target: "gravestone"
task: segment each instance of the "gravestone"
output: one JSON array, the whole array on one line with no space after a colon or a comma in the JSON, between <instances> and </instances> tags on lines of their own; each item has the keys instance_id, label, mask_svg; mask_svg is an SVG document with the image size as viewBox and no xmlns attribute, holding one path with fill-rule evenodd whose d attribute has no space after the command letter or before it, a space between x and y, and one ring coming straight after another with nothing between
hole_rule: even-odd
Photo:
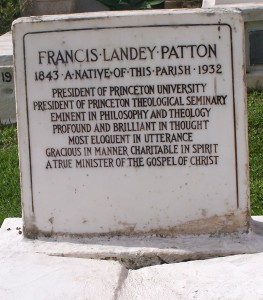
<instances>
[{"instance_id":1,"label":"gravestone","mask_svg":"<svg viewBox=\"0 0 263 300\"><path fill-rule=\"evenodd\" d=\"M248 164L246 116L246 97L244 77L243 22L239 10L205 10L95 13L70 16L55 16L19 19L13 24L17 104L24 230L26 236L68 234L81 236L150 234L165 235L233 232L247 230L249 213Z\"/></svg>"},{"instance_id":2,"label":"gravestone","mask_svg":"<svg viewBox=\"0 0 263 300\"><path fill-rule=\"evenodd\" d=\"M245 42L246 64L246 69L247 73L246 75L248 88L255 89L262 89L263 85L263 55L262 57L263 50L262 46L263 18L263 5L262 1L258 0L252 1L254 0L203 0L202 8L212 8L216 9L221 8L227 8L231 7L236 8L241 10L244 19L245 27Z\"/></svg>"},{"instance_id":3,"label":"gravestone","mask_svg":"<svg viewBox=\"0 0 263 300\"><path fill-rule=\"evenodd\" d=\"M1 67L0 68L0 122L4 124L11 123L15 123L16 121L15 99L14 91L13 70L13 66L3 66Z\"/></svg>"},{"instance_id":4,"label":"gravestone","mask_svg":"<svg viewBox=\"0 0 263 300\"><path fill-rule=\"evenodd\" d=\"M13 52L11 32L0 36L0 122L5 124L8 123L16 123L16 114L15 99L14 90L13 67Z\"/></svg>"}]
</instances>

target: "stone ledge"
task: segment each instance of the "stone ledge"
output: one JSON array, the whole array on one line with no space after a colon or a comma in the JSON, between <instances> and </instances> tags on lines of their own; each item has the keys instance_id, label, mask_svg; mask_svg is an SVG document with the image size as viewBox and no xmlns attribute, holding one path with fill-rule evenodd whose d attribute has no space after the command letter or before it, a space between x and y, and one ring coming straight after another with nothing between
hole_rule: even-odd
<instances>
[{"instance_id":1,"label":"stone ledge","mask_svg":"<svg viewBox=\"0 0 263 300\"><path fill-rule=\"evenodd\" d=\"M147 236L138 238L134 237L119 237L109 238L71 239L62 237L54 239L44 239L31 240L23 237L22 232L22 220L9 218L4 221L0 231L0 252L5 252L7 251L25 253L40 253L52 256L70 257L118 261L127 268L132 269L136 269L148 266L194 260L201 260L209 258L226 256L240 254L249 254L263 252L263 234L262 225L263 217L259 216L252 221L252 230L247 234L207 235L195 235L179 236L175 238L165 238L154 236Z\"/></svg>"},{"instance_id":2,"label":"stone ledge","mask_svg":"<svg viewBox=\"0 0 263 300\"><path fill-rule=\"evenodd\" d=\"M111 262L79 259L73 258L51 257L43 254L33 253L14 253L9 251L4 253L0 251L0 261L1 265L0 272L0 291L1 299L8 300L60 300L91 299L95 300L108 299L112 299L118 287L120 279L125 269L116 262Z\"/></svg>"},{"instance_id":3,"label":"stone ledge","mask_svg":"<svg viewBox=\"0 0 263 300\"><path fill-rule=\"evenodd\" d=\"M8 123L16 123L16 113L15 94L14 90L13 69L13 51L12 36L10 31L0 37L0 122L5 124Z\"/></svg>"},{"instance_id":4,"label":"stone ledge","mask_svg":"<svg viewBox=\"0 0 263 300\"><path fill-rule=\"evenodd\" d=\"M263 263L263 253L248 255L239 255L228 257L211 259L200 261L191 261L174 264L150 267L137 270L127 270L116 262L72 258L54 257L36 253L26 253L0 252L0 289L1 299L10 300L19 300L23 299L30 300L71 300L79 299L106 300L110 299L119 300L142 300L149 299L153 300L166 299L229 299L234 300L247 299L260 300L263 296L263 288L262 281L263 271L260 267Z\"/></svg>"},{"instance_id":5,"label":"stone ledge","mask_svg":"<svg viewBox=\"0 0 263 300\"><path fill-rule=\"evenodd\" d=\"M117 262L93 259L86 259L89 253L95 253L104 252L112 255L116 254L118 248L120 253L126 249L126 254L135 253L142 258L145 252L157 255L157 245L160 243L159 250L173 250L180 254L200 252L206 248L207 251L215 249L230 249L235 248L234 252L245 251L250 253L262 249L262 235L257 235L251 231L249 234L240 236L204 237L182 237L165 242L159 238L140 240L128 241L124 239L98 240L86 241L87 245L76 241L36 241L24 239L21 233L21 219L6 219L0 230L0 291L1 299L10 300L39 300L54 299L58 300L87 299L97 300L106 299L122 300L169 299L250 299L259 300L263 298L263 287L262 283L263 269L259 266L263 265L263 253L238 255L202 260L152 266L138 270L128 270ZM262 229L262 216L253 218L252 224L257 230ZM58 255L63 256L63 252L77 257L80 253L86 253L85 259L70 257L55 257ZM173 246L179 248L169 249ZM195 248L194 242L198 242Z\"/></svg>"}]
</instances>

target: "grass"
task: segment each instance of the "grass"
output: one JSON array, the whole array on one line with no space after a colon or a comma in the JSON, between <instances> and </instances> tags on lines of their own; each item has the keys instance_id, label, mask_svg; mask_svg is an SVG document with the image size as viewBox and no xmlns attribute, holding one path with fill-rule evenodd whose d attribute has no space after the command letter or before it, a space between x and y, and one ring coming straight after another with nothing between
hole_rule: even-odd
<instances>
[{"instance_id":1,"label":"grass","mask_svg":"<svg viewBox=\"0 0 263 300\"><path fill-rule=\"evenodd\" d=\"M4 219L8 217L17 217L21 216L20 191L19 177L18 158L17 138L16 129L15 125L0 125L0 225Z\"/></svg>"},{"instance_id":2,"label":"grass","mask_svg":"<svg viewBox=\"0 0 263 300\"><path fill-rule=\"evenodd\" d=\"M251 207L251 215L263 215L263 92L250 92L248 99L248 114L249 136L250 165L250 185Z\"/></svg>"},{"instance_id":3,"label":"grass","mask_svg":"<svg viewBox=\"0 0 263 300\"><path fill-rule=\"evenodd\" d=\"M0 224L2 224L3 220L8 217L20 217L21 215L20 193L19 180L18 157L16 130L16 125L0 125ZM251 205L251 215L263 215L263 92L250 92L248 98L249 143L250 157L250 183Z\"/></svg>"}]
</instances>

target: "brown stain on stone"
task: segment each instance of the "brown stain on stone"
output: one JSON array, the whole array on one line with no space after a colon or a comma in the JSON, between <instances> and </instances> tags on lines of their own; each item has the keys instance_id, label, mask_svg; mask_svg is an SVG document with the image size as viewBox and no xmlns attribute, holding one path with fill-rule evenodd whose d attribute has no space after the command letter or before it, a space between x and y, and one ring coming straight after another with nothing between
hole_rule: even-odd
<instances>
[{"instance_id":1,"label":"brown stain on stone","mask_svg":"<svg viewBox=\"0 0 263 300\"><path fill-rule=\"evenodd\" d=\"M120 236L136 236L140 237L152 235L166 237L174 237L182 235L192 235L209 234L213 235L240 232L247 232L249 229L249 220L250 216L248 210L240 213L232 213L222 216L216 216L189 221L172 227L158 227L147 231L135 230L135 224L126 223L120 222L124 227L122 230L99 233L88 233L82 234L62 232L46 231L39 230L34 224L28 228L24 225L24 235L29 238L46 237L55 237L59 236L75 238L111 237Z\"/></svg>"},{"instance_id":2,"label":"brown stain on stone","mask_svg":"<svg viewBox=\"0 0 263 300\"><path fill-rule=\"evenodd\" d=\"M206 217L207 213L205 209L201 209L201 213L203 217Z\"/></svg>"},{"instance_id":3,"label":"brown stain on stone","mask_svg":"<svg viewBox=\"0 0 263 300\"><path fill-rule=\"evenodd\" d=\"M136 224L132 224L127 222L119 221L118 224L122 226L123 226L124 229L123 230L129 234L127 235L132 234L137 231L134 229L136 228Z\"/></svg>"}]
</instances>

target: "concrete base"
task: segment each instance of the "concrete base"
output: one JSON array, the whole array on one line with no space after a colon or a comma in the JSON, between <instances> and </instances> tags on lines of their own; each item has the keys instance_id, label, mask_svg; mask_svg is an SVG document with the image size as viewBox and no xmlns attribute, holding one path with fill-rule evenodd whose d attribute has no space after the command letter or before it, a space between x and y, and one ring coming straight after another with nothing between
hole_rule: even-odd
<instances>
[{"instance_id":1,"label":"concrete base","mask_svg":"<svg viewBox=\"0 0 263 300\"><path fill-rule=\"evenodd\" d=\"M56 238L43 238L35 240L24 238L22 232L22 220L12 218L4 221L0 231L0 251L8 252L31 253L39 253L56 256L95 259L110 260L117 260L127 268L132 269L161 264L178 262L239 254L247 253L256 253L263 252L263 235L262 222L258 220L252 221L252 230L248 233L240 233L224 235L195 235L179 236L175 238L148 236L138 238L134 237L118 237L110 238L102 237L98 238L72 239L64 237Z\"/></svg>"},{"instance_id":2,"label":"concrete base","mask_svg":"<svg viewBox=\"0 0 263 300\"><path fill-rule=\"evenodd\" d=\"M155 237L149 237L142 240L117 238L108 240L98 239L87 240L83 242L77 241L32 240L24 239L21 230L21 219L6 219L0 230L0 291L1 299L10 300L26 299L31 300L53 299L60 300L90 299L94 300L109 299L127 300L164 299L259 299L263 299L263 287L262 283L263 273L263 253L238 255L234 256L197 261L191 261L174 264L168 264L170 259L178 261L205 257L230 254L263 252L263 217L256 217L252 222L253 231L247 234L216 237L203 236L181 237L169 240ZM132 260L141 257L146 261L147 256L156 257L156 264L164 264L137 270L129 270L118 262L122 262L121 257Z\"/></svg>"}]
</instances>

